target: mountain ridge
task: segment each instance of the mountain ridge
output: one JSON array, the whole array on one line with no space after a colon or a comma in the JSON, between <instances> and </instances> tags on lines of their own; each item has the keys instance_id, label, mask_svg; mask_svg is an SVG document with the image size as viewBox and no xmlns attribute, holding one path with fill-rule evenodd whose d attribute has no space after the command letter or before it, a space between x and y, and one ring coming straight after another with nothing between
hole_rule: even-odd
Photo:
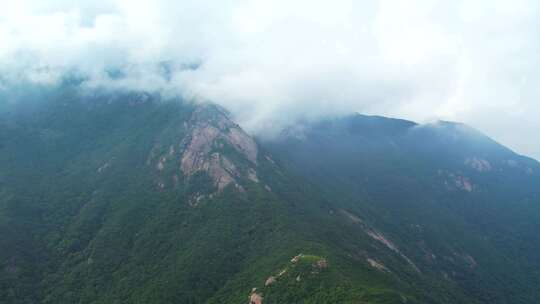
<instances>
[{"instance_id":1,"label":"mountain ridge","mask_svg":"<svg viewBox=\"0 0 540 304\"><path fill-rule=\"evenodd\" d=\"M301 138L284 136L274 141L253 138L241 129L224 109L214 105L165 100L153 94L86 94L64 91L36 104L7 112L0 121L0 160L4 168L0 173L0 228L10 233L0 235L0 246L9 249L0 253L0 299L12 303L251 303L509 303L526 303L539 298L533 287L539 278L535 272L511 274L509 269L526 269L540 265L533 253L540 243L532 229L538 214L537 170L527 175L529 163L489 142L479 144L451 136L453 132L407 131L407 121L392 122L359 116L304 126ZM521 227L507 225L517 219ZM509 201L520 208L507 208Z\"/></svg>"}]
</instances>

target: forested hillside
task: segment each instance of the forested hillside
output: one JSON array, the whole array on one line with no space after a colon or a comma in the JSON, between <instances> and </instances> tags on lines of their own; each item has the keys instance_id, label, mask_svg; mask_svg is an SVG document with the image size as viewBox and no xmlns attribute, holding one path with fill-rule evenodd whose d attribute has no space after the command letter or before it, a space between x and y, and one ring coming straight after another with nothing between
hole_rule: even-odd
<instances>
[{"instance_id":1,"label":"forested hillside","mask_svg":"<svg viewBox=\"0 0 540 304\"><path fill-rule=\"evenodd\" d=\"M290 129L274 140L256 140L235 123L225 109L211 104L197 104L141 92L83 92L69 85L59 91L29 91L19 96L6 96L0 110L0 294L1 303L447 303L531 303L539 301L540 261L536 253L540 248L540 240L534 228L540 219L540 167L536 161L520 156L463 125L449 123L421 126L405 121L358 115Z\"/></svg>"}]
</instances>

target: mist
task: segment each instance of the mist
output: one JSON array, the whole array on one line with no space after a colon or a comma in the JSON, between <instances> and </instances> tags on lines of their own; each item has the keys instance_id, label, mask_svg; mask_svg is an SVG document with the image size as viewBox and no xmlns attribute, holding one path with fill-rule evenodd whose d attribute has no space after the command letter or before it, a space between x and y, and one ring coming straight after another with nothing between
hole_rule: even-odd
<instances>
[{"instance_id":1,"label":"mist","mask_svg":"<svg viewBox=\"0 0 540 304\"><path fill-rule=\"evenodd\" d=\"M356 112L404 118L422 122L440 119L465 122L517 151L540 159L540 141L534 140L540 127L540 17L539 3L535 1L331 1L174 1L62 1L46 4L36 0L22 0L4 7L0 15L0 91L26 84L55 87L68 77L78 78L85 89L144 90L197 101L212 101L230 110L242 126L254 134L272 133L300 120L310 120Z\"/></svg>"}]
</instances>

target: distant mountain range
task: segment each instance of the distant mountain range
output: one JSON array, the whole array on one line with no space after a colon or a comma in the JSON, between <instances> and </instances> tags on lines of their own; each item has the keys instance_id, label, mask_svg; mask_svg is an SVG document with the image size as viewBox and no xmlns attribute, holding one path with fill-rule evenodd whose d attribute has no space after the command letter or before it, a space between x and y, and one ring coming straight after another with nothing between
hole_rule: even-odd
<instances>
[{"instance_id":1,"label":"distant mountain range","mask_svg":"<svg viewBox=\"0 0 540 304\"><path fill-rule=\"evenodd\" d=\"M0 303L269 303L540 303L540 164L533 159L521 156L466 125L448 122L421 125L405 120L355 114L349 116L292 126L273 139L253 138L232 120L227 110L212 104L198 104L177 100L163 100L158 94L89 92L82 94L75 89L66 88L55 92L33 92L19 97L3 96L0 110Z\"/></svg>"}]
</instances>

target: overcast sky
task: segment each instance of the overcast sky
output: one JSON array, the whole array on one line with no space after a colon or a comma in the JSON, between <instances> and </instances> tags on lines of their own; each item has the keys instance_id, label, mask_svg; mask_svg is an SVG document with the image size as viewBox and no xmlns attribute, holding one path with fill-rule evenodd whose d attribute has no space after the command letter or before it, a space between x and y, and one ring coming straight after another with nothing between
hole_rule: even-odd
<instances>
[{"instance_id":1,"label":"overcast sky","mask_svg":"<svg viewBox=\"0 0 540 304\"><path fill-rule=\"evenodd\" d=\"M397 1L360 1L275 0L269 1L155 1L113 0L70 1L18 0L2 7L0 14L0 88L23 81L54 85L64 73L76 71L88 77L85 86L152 90L220 103L233 112L241 124L252 132L259 133L299 120L356 112L400 117L423 122L440 119L461 121L471 125L520 153L540 158L540 0ZM107 71L121 71L122 77L111 79ZM173 69L164 74L163 62Z\"/></svg>"}]
</instances>

